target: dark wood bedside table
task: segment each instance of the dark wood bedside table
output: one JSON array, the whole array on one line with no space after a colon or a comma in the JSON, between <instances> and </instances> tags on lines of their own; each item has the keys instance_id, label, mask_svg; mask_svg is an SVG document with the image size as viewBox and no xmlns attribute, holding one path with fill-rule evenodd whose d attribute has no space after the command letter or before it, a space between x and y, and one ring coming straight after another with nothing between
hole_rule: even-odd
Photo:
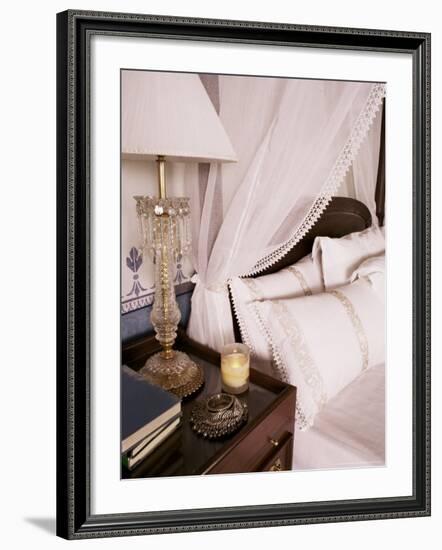
<instances>
[{"instance_id":1,"label":"dark wood bedside table","mask_svg":"<svg viewBox=\"0 0 442 550\"><path fill-rule=\"evenodd\" d=\"M251 364L249 391L237 397L247 402L249 413L248 421L239 431L221 440L210 441L197 436L192 430L189 423L189 415L195 401L221 391L220 354L190 340L183 331L179 331L175 347L187 353L204 368L206 380L202 390L193 397L182 402L183 419L180 427L145 460L132 471L122 470L122 479L180 475L190 475L224 473L238 473L286 470L291 469L295 418L296 388L253 369L253 360ZM122 347L122 363L136 370L143 366L148 356L161 348L153 336L142 339Z\"/></svg>"}]
</instances>

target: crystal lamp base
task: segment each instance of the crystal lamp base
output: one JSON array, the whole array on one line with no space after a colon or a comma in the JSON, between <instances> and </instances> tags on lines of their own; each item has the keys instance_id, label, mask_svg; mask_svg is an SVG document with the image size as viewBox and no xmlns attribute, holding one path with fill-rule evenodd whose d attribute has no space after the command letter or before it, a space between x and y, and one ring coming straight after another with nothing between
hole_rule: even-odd
<instances>
[{"instance_id":1,"label":"crystal lamp base","mask_svg":"<svg viewBox=\"0 0 442 550\"><path fill-rule=\"evenodd\" d=\"M202 368L189 358L189 356L183 352L174 350L172 357L168 358L164 357L163 352L156 353L147 360L140 372L148 381L163 388L182 398L186 397L194 393L200 389L204 382L204 373Z\"/></svg>"}]
</instances>

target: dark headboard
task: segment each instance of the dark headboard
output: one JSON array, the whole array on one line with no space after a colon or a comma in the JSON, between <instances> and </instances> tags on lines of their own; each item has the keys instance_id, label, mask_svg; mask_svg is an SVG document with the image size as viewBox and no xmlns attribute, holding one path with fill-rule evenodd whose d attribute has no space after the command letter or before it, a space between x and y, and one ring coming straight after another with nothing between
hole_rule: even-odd
<instances>
[{"instance_id":1,"label":"dark headboard","mask_svg":"<svg viewBox=\"0 0 442 550\"><path fill-rule=\"evenodd\" d=\"M258 275L259 276L276 272L283 268L293 264L311 252L314 239L318 236L341 237L347 234L365 229L371 225L371 216L367 207L362 203L355 199L344 197L334 197L316 224L310 230L303 239L288 252L282 259L266 270Z\"/></svg>"}]
</instances>

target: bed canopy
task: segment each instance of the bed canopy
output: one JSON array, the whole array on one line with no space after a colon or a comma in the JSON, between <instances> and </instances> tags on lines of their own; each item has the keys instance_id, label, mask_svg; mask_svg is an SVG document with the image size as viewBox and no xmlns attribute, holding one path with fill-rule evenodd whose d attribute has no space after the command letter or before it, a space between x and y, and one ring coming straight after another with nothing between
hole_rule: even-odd
<instances>
[{"instance_id":1,"label":"bed canopy","mask_svg":"<svg viewBox=\"0 0 442 550\"><path fill-rule=\"evenodd\" d=\"M255 275L275 264L291 250L320 218L335 193L345 186L349 193L366 204L371 214L373 223L377 225L375 192L379 157L382 101L385 94L385 84L352 82L231 76L201 75L202 80L236 151L239 161L233 165L199 164L197 174L189 172L186 177L198 179L200 185L190 185L193 217L193 263L196 271L188 333L191 338L218 350L224 343L235 341L227 284L230 277Z\"/></svg>"}]
</instances>

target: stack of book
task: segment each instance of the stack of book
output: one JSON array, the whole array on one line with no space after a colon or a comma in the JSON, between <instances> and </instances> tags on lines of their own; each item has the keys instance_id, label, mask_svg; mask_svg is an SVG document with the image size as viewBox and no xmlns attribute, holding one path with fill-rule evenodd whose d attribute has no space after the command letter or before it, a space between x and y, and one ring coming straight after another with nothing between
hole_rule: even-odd
<instances>
[{"instance_id":1,"label":"stack of book","mask_svg":"<svg viewBox=\"0 0 442 550\"><path fill-rule=\"evenodd\" d=\"M123 365L121 384L121 400L122 422L121 434L122 444L122 463L130 471L146 458L164 441L176 430L180 423L182 413L180 399L171 393L146 381L143 377L128 367Z\"/></svg>"}]
</instances>

